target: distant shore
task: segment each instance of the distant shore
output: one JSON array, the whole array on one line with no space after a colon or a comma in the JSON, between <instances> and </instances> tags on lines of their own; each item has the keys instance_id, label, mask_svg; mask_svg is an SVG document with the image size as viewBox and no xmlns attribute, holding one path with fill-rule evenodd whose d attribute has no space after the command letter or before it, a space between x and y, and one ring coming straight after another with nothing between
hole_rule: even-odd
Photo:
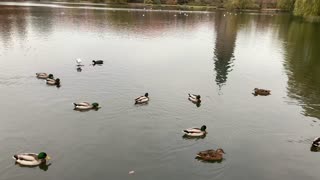
<instances>
[{"instance_id":1,"label":"distant shore","mask_svg":"<svg viewBox=\"0 0 320 180\"><path fill-rule=\"evenodd\" d=\"M31 2L35 3L54 4L58 4L76 6L97 6L101 7L120 8L131 8L138 9L159 10L173 10L194 11L215 11L219 10L223 11L228 9L211 5L177 5L159 4L155 4L133 3L96 3L88 1L75 2L61 1L51 1L43 0L37 1L33 0L27 1L14 0L12 1L6 1L9 2ZM269 13L290 12L279 9L272 8L268 8L266 9L244 9L232 10L235 11L244 12Z\"/></svg>"}]
</instances>

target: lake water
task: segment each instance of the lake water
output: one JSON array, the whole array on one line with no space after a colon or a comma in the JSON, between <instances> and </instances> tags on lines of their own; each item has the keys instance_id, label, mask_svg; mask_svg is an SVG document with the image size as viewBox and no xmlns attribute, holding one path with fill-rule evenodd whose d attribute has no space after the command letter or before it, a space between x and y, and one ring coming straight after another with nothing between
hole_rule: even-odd
<instances>
[{"instance_id":1,"label":"lake water","mask_svg":"<svg viewBox=\"0 0 320 180\"><path fill-rule=\"evenodd\" d=\"M287 14L240 14L221 12L191 12L181 13L177 11L150 11L62 5L52 5L1 3L0 8L0 154L0 180L26 180L45 179L49 180L128 179L163 179L232 180L236 179L283 180L320 180L319 167L320 153L310 151L311 140L320 135L320 25L301 21ZM27 168L16 165L11 157L14 153L46 151L52 158L48 167ZM206 163L196 160L195 155L199 150L223 148L226 153L221 163ZM207 125L208 135L202 139L184 139L181 129ZM51 87L35 77L35 72L48 72L61 79L61 88ZM74 111L72 103L81 101L98 102L102 108L97 111L80 112ZM135 106L133 98L149 92L150 102L143 106ZM201 107L197 107L186 99L189 92L202 95ZM271 89L272 95L264 97L250 94L255 87ZM92 59L104 59L104 66L91 66ZM79 73L76 68L75 58L81 58L84 65ZM130 170L136 171L134 175L127 175Z\"/></svg>"}]
</instances>

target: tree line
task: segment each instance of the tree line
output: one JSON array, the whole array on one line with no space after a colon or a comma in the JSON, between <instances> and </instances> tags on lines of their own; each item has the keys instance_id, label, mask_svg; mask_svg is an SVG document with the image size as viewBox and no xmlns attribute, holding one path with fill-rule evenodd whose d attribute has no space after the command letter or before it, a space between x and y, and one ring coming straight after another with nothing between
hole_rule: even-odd
<instances>
[{"instance_id":1,"label":"tree line","mask_svg":"<svg viewBox=\"0 0 320 180\"><path fill-rule=\"evenodd\" d=\"M120 4L135 3L154 4L159 5L163 4L168 5L175 5L208 6L214 6L220 8L224 8L232 10L255 9L271 8L275 8L292 12L296 15L301 16L320 16L320 0L91 0L92 2L101 3L113 3ZM71 1L82 1L80 0L68 0Z\"/></svg>"}]
</instances>

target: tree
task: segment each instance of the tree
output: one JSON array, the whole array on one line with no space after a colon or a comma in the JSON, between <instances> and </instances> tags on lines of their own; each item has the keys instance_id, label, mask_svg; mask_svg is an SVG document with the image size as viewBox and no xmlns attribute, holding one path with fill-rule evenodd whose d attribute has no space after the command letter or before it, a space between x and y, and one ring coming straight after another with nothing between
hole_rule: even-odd
<instances>
[{"instance_id":1,"label":"tree","mask_svg":"<svg viewBox=\"0 0 320 180\"><path fill-rule=\"evenodd\" d=\"M296 0L295 4L294 13L295 15L304 16L304 17L309 16L320 16L320 0Z\"/></svg>"},{"instance_id":2,"label":"tree","mask_svg":"<svg viewBox=\"0 0 320 180\"><path fill-rule=\"evenodd\" d=\"M294 5L296 0L278 0L277 3L277 7L281 9L287 10L291 10L290 11L294 9Z\"/></svg>"},{"instance_id":3,"label":"tree","mask_svg":"<svg viewBox=\"0 0 320 180\"><path fill-rule=\"evenodd\" d=\"M228 9L246 9L255 7L255 1L253 0L227 0L225 6Z\"/></svg>"}]
</instances>

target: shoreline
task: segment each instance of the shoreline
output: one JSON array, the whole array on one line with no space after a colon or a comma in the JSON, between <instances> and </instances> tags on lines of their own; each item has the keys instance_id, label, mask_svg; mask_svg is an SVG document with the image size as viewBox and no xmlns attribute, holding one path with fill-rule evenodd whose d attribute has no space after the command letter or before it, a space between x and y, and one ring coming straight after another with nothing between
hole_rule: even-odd
<instances>
[{"instance_id":1,"label":"shoreline","mask_svg":"<svg viewBox=\"0 0 320 180\"><path fill-rule=\"evenodd\" d=\"M41 1L36 1L32 0L28 1L21 1L15 0L17 1L6 1L1 3L28 3L49 4L61 5L80 6L96 6L100 7L117 8L138 9L153 10L173 10L194 11L201 11L205 12L206 11L210 12L219 11L242 12L257 13L265 13L270 14L285 13L289 13L290 11L283 10L279 9L270 8L258 9L246 9L228 10L228 9L215 6L211 5L179 5L159 4L155 4L133 3L97 3L86 1L77 2L59 1L47 1L49 0Z\"/></svg>"}]
</instances>

